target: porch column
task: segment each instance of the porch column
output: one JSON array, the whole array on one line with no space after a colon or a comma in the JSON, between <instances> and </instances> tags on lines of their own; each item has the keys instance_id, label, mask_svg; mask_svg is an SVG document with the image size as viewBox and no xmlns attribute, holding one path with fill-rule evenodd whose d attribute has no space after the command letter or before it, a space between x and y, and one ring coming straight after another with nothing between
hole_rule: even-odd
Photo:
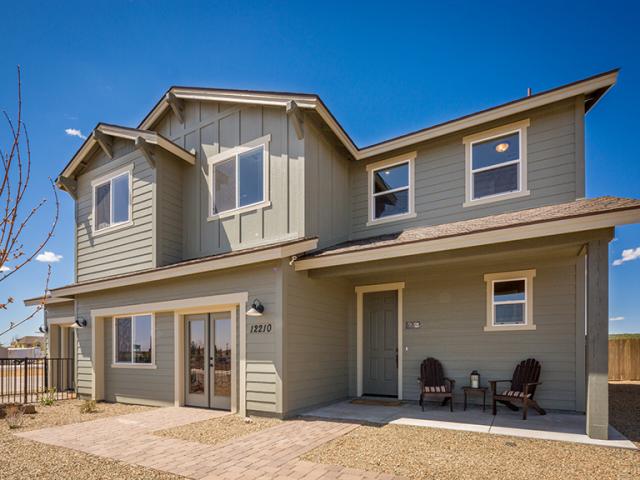
<instances>
[{"instance_id":1,"label":"porch column","mask_svg":"<svg viewBox=\"0 0 640 480\"><path fill-rule=\"evenodd\" d=\"M608 247L609 239L591 240L588 245L587 270L587 367L587 395L586 418L586 431L589 437L599 439L608 439L608 293Z\"/></svg>"}]
</instances>

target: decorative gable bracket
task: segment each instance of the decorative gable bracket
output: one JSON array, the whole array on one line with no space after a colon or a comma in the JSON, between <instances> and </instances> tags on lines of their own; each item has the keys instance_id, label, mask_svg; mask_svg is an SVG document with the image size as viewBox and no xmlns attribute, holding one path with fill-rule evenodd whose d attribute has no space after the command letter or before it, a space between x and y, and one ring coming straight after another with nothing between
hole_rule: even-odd
<instances>
[{"instance_id":1,"label":"decorative gable bracket","mask_svg":"<svg viewBox=\"0 0 640 480\"><path fill-rule=\"evenodd\" d=\"M168 92L165 97L166 100L181 124L185 125L185 120L184 109L185 109L183 100L178 98L174 93Z\"/></svg>"},{"instance_id":2,"label":"decorative gable bracket","mask_svg":"<svg viewBox=\"0 0 640 480\"><path fill-rule=\"evenodd\" d=\"M298 140L302 140L304 137L304 115L302 111L295 101L291 100L292 101L287 102L286 108L286 112L288 117L292 118L293 124Z\"/></svg>"},{"instance_id":3,"label":"decorative gable bracket","mask_svg":"<svg viewBox=\"0 0 640 480\"><path fill-rule=\"evenodd\" d=\"M61 189L65 191L76 201L78 197L77 188L77 181L73 178L66 177L62 176L59 176L56 183Z\"/></svg>"},{"instance_id":4,"label":"decorative gable bracket","mask_svg":"<svg viewBox=\"0 0 640 480\"><path fill-rule=\"evenodd\" d=\"M142 136L137 136L134 141L135 148L140 151L145 158L151 168L155 168L155 160L152 145L145 140Z\"/></svg>"}]
</instances>

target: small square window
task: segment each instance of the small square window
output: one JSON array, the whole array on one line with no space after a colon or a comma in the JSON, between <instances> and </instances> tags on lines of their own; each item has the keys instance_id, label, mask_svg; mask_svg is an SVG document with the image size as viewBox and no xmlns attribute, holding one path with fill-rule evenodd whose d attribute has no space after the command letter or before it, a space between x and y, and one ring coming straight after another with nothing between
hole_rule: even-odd
<instances>
[{"instance_id":1,"label":"small square window","mask_svg":"<svg viewBox=\"0 0 640 480\"><path fill-rule=\"evenodd\" d=\"M535 269L527 271L484 275L487 283L487 322L486 331L497 330L528 329L534 329L532 321L532 285Z\"/></svg>"},{"instance_id":2,"label":"small square window","mask_svg":"<svg viewBox=\"0 0 640 480\"><path fill-rule=\"evenodd\" d=\"M130 173L126 172L115 176L106 180L94 184L94 224L96 230L100 230L110 227L126 223L130 221L130 210L131 184Z\"/></svg>"},{"instance_id":3,"label":"small square window","mask_svg":"<svg viewBox=\"0 0 640 480\"><path fill-rule=\"evenodd\" d=\"M137 315L118 317L114 317L114 364L136 364L149 365L153 364L154 323L152 314Z\"/></svg>"}]
</instances>

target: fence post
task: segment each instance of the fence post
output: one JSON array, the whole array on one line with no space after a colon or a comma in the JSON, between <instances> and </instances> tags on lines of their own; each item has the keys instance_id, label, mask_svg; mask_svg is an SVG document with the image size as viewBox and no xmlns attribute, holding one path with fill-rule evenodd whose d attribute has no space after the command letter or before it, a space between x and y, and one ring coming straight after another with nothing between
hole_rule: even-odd
<instances>
[{"instance_id":1,"label":"fence post","mask_svg":"<svg viewBox=\"0 0 640 480\"><path fill-rule=\"evenodd\" d=\"M44 374L44 392L48 391L49 386L48 375L48 360L46 355L44 358L44 370L43 368Z\"/></svg>"},{"instance_id":2,"label":"fence post","mask_svg":"<svg viewBox=\"0 0 640 480\"><path fill-rule=\"evenodd\" d=\"M28 364L27 366L28 359L26 356L24 359L24 404L27 404L28 402Z\"/></svg>"}]
</instances>

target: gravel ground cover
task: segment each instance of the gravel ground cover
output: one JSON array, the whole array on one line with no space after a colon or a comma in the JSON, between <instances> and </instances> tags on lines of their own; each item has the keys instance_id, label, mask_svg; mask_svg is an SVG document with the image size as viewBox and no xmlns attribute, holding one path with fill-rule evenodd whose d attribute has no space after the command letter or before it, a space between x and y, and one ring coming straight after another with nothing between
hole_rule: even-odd
<instances>
[{"instance_id":1,"label":"gravel ground cover","mask_svg":"<svg viewBox=\"0 0 640 480\"><path fill-rule=\"evenodd\" d=\"M309 461L388 473L415 479L508 479L519 478L564 479L625 479L640 478L640 452L629 450L550 441L536 440L420 427L391 425L363 425L355 430L306 454L302 458ZM611 424L640 447L640 382L610 383Z\"/></svg>"},{"instance_id":2,"label":"gravel ground cover","mask_svg":"<svg viewBox=\"0 0 640 480\"><path fill-rule=\"evenodd\" d=\"M47 445L22 439L12 433L92 420L117 415L121 415L148 410L151 407L146 407L117 404L98 403L98 413L80 414L79 407L82 402L77 400L61 401L50 407L36 406L38 413L34 415L25 415L23 427L11 431L4 420L0 420L0 478L4 480L24 479L52 480L81 478L86 480L109 479L122 479L177 480L181 477L146 468L128 465L123 463L67 449Z\"/></svg>"},{"instance_id":3,"label":"gravel ground cover","mask_svg":"<svg viewBox=\"0 0 640 480\"><path fill-rule=\"evenodd\" d=\"M225 442L278 425L283 421L275 418L257 417L250 417L250 421L246 422L244 418L237 415L227 415L220 417L212 418L204 421L193 423L170 429L154 432L155 435L213 445Z\"/></svg>"},{"instance_id":4,"label":"gravel ground cover","mask_svg":"<svg viewBox=\"0 0 640 480\"><path fill-rule=\"evenodd\" d=\"M640 381L634 381L632 382L612 382L609 384L610 400L610 423L619 431L632 441L640 448Z\"/></svg>"}]
</instances>

